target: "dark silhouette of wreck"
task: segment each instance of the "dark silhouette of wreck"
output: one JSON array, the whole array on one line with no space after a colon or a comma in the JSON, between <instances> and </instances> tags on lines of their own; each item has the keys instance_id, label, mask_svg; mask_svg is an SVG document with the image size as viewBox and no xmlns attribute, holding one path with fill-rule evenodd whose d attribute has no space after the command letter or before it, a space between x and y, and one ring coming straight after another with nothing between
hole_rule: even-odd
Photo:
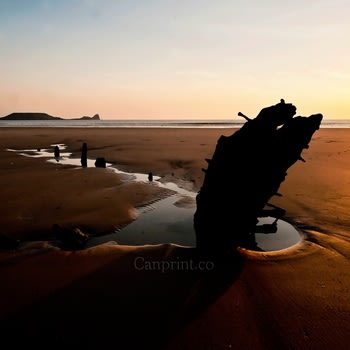
<instances>
[{"instance_id":1,"label":"dark silhouette of wreck","mask_svg":"<svg viewBox=\"0 0 350 350\"><path fill-rule=\"evenodd\" d=\"M56 145L54 148L54 156L56 159L57 160L60 156L60 150L58 146Z\"/></svg>"},{"instance_id":2,"label":"dark silhouette of wreck","mask_svg":"<svg viewBox=\"0 0 350 350\"><path fill-rule=\"evenodd\" d=\"M268 203L271 197L279 195L278 190L287 175L287 169L299 160L304 161L300 153L306 149L315 131L319 129L323 117L321 113L307 117L295 116L297 107L282 100L278 104L262 109L256 118L251 119L240 113L247 121L243 126L229 137L221 136L218 141L212 159L207 159L208 165L202 187L196 197L197 207L194 217L194 227L196 235L196 245L199 250L212 254L221 255L233 250L238 246L250 248L255 245L255 232L277 232L277 220L285 214L285 210ZM271 216L276 218L275 223L268 225L258 225L258 217Z\"/></svg>"},{"instance_id":3,"label":"dark silhouette of wreck","mask_svg":"<svg viewBox=\"0 0 350 350\"><path fill-rule=\"evenodd\" d=\"M85 141L82 146L81 155L81 164L83 168L87 167L87 144Z\"/></svg>"}]
</instances>

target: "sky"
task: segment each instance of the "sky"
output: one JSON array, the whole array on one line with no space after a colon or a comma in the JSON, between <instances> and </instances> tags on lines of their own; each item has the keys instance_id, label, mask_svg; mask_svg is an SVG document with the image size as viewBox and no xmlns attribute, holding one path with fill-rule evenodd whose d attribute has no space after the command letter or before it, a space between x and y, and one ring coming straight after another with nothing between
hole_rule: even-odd
<instances>
[{"instance_id":1,"label":"sky","mask_svg":"<svg viewBox=\"0 0 350 350\"><path fill-rule=\"evenodd\" d=\"M297 107L297 115L307 116L321 112L325 118L350 118L350 1L342 0L104 0L0 0L0 117L15 112L42 112L65 118L99 115L103 119L239 119L238 112L254 118L262 108L278 103L281 98Z\"/></svg>"}]
</instances>

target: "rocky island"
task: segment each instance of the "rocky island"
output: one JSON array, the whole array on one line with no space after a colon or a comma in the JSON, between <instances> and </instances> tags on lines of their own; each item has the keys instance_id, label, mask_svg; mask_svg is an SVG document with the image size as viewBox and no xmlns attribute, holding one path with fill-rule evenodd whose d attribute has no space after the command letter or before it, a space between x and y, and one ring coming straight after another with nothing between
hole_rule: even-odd
<instances>
[{"instance_id":1,"label":"rocky island","mask_svg":"<svg viewBox=\"0 0 350 350\"><path fill-rule=\"evenodd\" d=\"M16 112L8 115L4 117L0 118L0 120L67 120L64 118L52 116L46 113L28 112ZM84 116L80 118L71 118L68 120L100 120L99 114L95 114L93 117L85 116Z\"/></svg>"}]
</instances>

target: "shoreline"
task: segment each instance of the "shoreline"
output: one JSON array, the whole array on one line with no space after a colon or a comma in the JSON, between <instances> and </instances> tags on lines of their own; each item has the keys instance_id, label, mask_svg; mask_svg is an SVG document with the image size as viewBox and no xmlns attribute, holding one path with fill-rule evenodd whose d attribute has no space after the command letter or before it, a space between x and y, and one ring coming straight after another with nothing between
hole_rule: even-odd
<instances>
[{"instance_id":1,"label":"shoreline","mask_svg":"<svg viewBox=\"0 0 350 350\"><path fill-rule=\"evenodd\" d=\"M40 177L49 176L60 171L59 177L65 177L64 181L55 179L58 187L68 186L68 192L78 185L79 180L86 181L87 186L96 187L93 201L97 199L97 181L104 181L106 186L103 191L111 192L111 186L121 185L123 181L118 174L109 174L107 169L87 168L81 180L74 174L74 186L67 184L72 180L71 173L79 170L73 168L70 174L67 170L69 166L49 164L39 164L40 159L18 159L15 164L6 148L22 149L29 148L49 148L51 144L65 143L71 155L79 159L82 142L88 142L88 158L105 157L107 161L127 172L146 172L151 171L163 181L173 182L181 186L186 182L186 189L195 192L199 190L204 177L201 169L206 165L204 159L209 158L214 151L218 138L222 135L229 135L237 129L202 129L190 128L186 129L142 128L115 128L107 129L63 128L59 130L52 128L12 128L0 129L0 145L2 152L6 153L2 169L15 170L17 163L20 170L23 161L21 172L29 169L31 160L33 173L30 178L45 170L51 173ZM286 220L300 229L311 228L324 232L330 232L335 224L341 230L344 225L336 220L323 219L318 213L306 216L305 212L314 212L313 205L319 206L313 197L321 195L321 184L325 188L338 185L335 180L330 184L332 173L326 169L319 170L330 157L338 157L341 151L330 151L328 155L324 154L328 145L333 149L335 142L331 135L340 135L339 143L343 143L346 136L350 132L346 129L319 129L310 144L310 150L305 150L307 165L298 162L291 167L285 180L281 185L280 192L286 191L286 195L270 199L277 205L286 208ZM123 206L123 219L99 229L92 227L96 234L109 233L119 227L123 227L132 221L131 206L139 207L166 197L169 193L159 189L149 192L147 196L143 191L150 188L138 188L141 197L146 196L145 200L139 199L127 209ZM345 157L340 164L336 161L335 166L341 165L341 172L346 172L346 161L350 164L346 148L343 152ZM300 211L301 201L309 200L307 210ZM15 226L11 220L0 222L0 226ZM19 189L12 194L17 196L22 190L24 194L28 189ZM345 180L340 172L333 172L341 178L341 182ZM312 194L308 185L319 192ZM9 191L5 191L4 197L10 198ZM338 193L343 189L338 188L334 193ZM11 212L6 212L7 217L11 216ZM19 205L19 201L15 201L14 206ZM108 203L101 204L108 208ZM350 223L350 216L345 220ZM17 186L21 184L16 178ZM307 182L303 189L303 181ZM323 208L316 208L321 212ZM36 187L32 182L30 186Z\"/></svg>"},{"instance_id":2,"label":"shoreline","mask_svg":"<svg viewBox=\"0 0 350 350\"><path fill-rule=\"evenodd\" d=\"M34 187L35 173L48 172L40 176L41 182L51 175L59 188L64 182L60 177L65 177L65 186L69 186L70 173L63 168L59 169L53 164L42 164L42 160L24 159L14 161L5 149L46 148L53 144L65 143L68 147L67 151L72 152L72 156L79 157L82 143L87 141L89 158L105 157L108 162L116 164L122 171L147 173L151 171L165 181L181 184L182 179L193 186L189 189L195 192L199 190L204 177L201 169L206 166L205 158L210 158L221 135L230 135L236 129L166 129L162 128L148 129L125 128L103 129L65 128L58 130L51 128L5 128L0 128L0 144L3 162L1 175L6 177L6 171L16 178L16 186L23 186L16 170L16 166L22 172L29 171L27 181L33 182L29 185ZM310 144L310 149L305 151L303 155L307 163L298 162L289 169L288 174L280 189L283 196L270 199L273 203L286 209L286 218L293 221L298 227L309 226L327 232L331 231L334 224L340 231L350 223L350 215L346 213L344 223L339 222L336 215L329 215L329 211L320 207L322 191L334 192L335 199L340 196L347 206L350 193L346 185L347 164L350 164L345 141L349 133L349 129L319 129ZM87 168L83 180L92 188L96 187L94 201L97 196L98 181L104 181L106 186L100 186L103 191L111 192L111 187L121 183L121 180L101 169ZM25 188L20 188L13 193L18 198L19 193L30 192ZM334 170L326 168L331 157L334 162ZM336 214L338 206L337 201L331 199ZM4 198L11 198L11 191L5 191ZM76 173L74 177L74 186L78 186L78 180ZM0 222L0 227L11 223ZM60 179L53 177L59 171ZM7 180L9 188L15 186ZM305 210L300 210L305 200ZM14 206L21 204L17 201ZM5 214L11 216L10 211ZM345 190L344 195L340 194Z\"/></svg>"}]
</instances>

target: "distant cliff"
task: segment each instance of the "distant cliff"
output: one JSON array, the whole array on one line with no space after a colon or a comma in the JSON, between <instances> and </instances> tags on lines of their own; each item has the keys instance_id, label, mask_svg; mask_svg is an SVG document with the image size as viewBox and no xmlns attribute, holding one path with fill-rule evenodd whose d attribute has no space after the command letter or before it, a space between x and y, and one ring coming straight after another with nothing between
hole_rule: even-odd
<instances>
[{"instance_id":1,"label":"distant cliff","mask_svg":"<svg viewBox=\"0 0 350 350\"><path fill-rule=\"evenodd\" d=\"M25 113L12 113L4 117L0 118L0 119L7 120L58 120L63 118L61 118L52 116L45 113L27 113L23 112Z\"/></svg>"},{"instance_id":2,"label":"distant cliff","mask_svg":"<svg viewBox=\"0 0 350 350\"><path fill-rule=\"evenodd\" d=\"M82 116L84 117L73 119L76 120L100 120L100 118L98 114L96 114L92 117L86 116Z\"/></svg>"},{"instance_id":3,"label":"distant cliff","mask_svg":"<svg viewBox=\"0 0 350 350\"><path fill-rule=\"evenodd\" d=\"M4 117L0 118L0 120L68 120L63 118L57 117L55 117L45 113L25 112L15 112L17 113L12 113ZM67 119L70 120L100 120L100 118L98 114L96 114L92 117L84 116L80 118Z\"/></svg>"}]
</instances>

